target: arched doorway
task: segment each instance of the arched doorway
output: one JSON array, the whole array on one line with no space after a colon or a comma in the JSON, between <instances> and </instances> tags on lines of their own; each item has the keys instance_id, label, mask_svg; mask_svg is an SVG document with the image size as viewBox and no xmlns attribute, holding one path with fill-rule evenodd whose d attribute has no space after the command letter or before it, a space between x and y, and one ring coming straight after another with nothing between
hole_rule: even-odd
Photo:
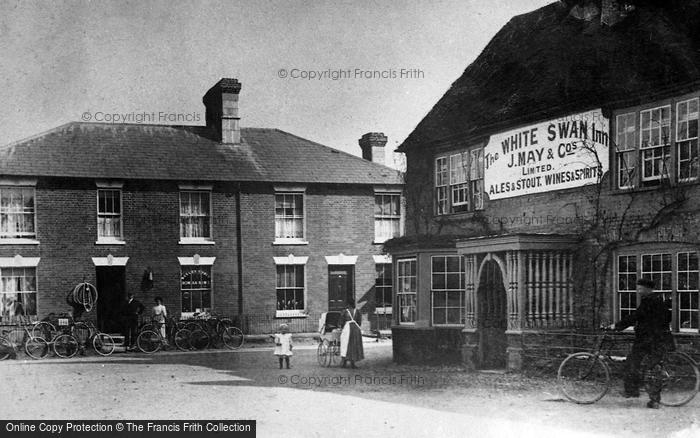
<instances>
[{"instance_id":1,"label":"arched doorway","mask_svg":"<svg viewBox=\"0 0 700 438\"><path fill-rule=\"evenodd\" d=\"M478 307L478 324L479 342L478 355L479 367L484 369L506 368L506 357L507 339L506 335L507 323L507 312L506 291L504 286L502 273L499 265L494 259L488 259L482 267L478 285L477 297Z\"/></svg>"}]
</instances>

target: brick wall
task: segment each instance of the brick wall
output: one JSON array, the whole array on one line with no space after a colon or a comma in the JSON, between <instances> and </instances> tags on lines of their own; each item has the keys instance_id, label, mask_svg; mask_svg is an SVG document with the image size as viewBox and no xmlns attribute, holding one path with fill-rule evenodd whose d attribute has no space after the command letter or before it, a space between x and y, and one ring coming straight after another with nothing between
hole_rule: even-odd
<instances>
[{"instance_id":1,"label":"brick wall","mask_svg":"<svg viewBox=\"0 0 700 438\"><path fill-rule=\"evenodd\" d=\"M273 257L285 257L291 254L298 257L309 257L305 268L306 280L306 310L313 315L328 310L328 265L325 257L338 255L357 256L354 273L355 277L355 296L359 307L374 292L375 267L372 255L381 254L381 245L374 244L374 193L372 187L362 187L327 185L307 186L304 197L307 245L273 245L275 232L274 223L275 201L274 189L272 185L245 186L242 195L242 223L252 225L245 228L243 233L244 313L255 313L274 314L276 307L276 267ZM367 326L366 315L363 315L364 326Z\"/></svg>"},{"instance_id":2,"label":"brick wall","mask_svg":"<svg viewBox=\"0 0 700 438\"><path fill-rule=\"evenodd\" d=\"M235 200L229 187L215 186L212 195L214 217L213 234L215 245L179 245L179 188L176 182L148 182L126 181L122 189L122 208L124 245L96 245L97 236L96 187L93 180L39 179L36 190L37 245L0 245L0 256L39 256L41 260L37 268L38 292L37 304L39 319L51 312L66 312L69 308L65 301L66 293L83 280L96 284L96 270L91 257L129 257L125 271L127 291L135 292L138 299L149 307L157 295L162 296L166 306L172 314L180 314L180 267L177 257L191 257L195 254L205 257L217 257L213 269L213 305L216 312L224 314L235 313L235 281L237 267L235 245ZM140 288L143 272L148 266L154 273L154 288L142 294Z\"/></svg>"},{"instance_id":3,"label":"brick wall","mask_svg":"<svg viewBox=\"0 0 700 438\"><path fill-rule=\"evenodd\" d=\"M238 256L236 232L236 184L215 184L212 193L214 245L179 245L179 188L176 182L152 181L125 181L122 191L123 245L97 245L96 185L94 180L51 178L41 178L36 189L37 245L0 245L0 257L42 257L37 269L38 289L38 317L42 318L51 312L67 312L66 293L83 280L96 284L96 269L91 257L129 257L125 270L127 291L134 291L138 299L150 308L155 296L161 296L171 315L178 316L181 309L180 292L180 267L177 257L214 257L212 301L214 312L225 315L238 314ZM358 256L355 268L355 296L360 306L372 294L375 280L374 254L381 254L381 245L374 244L374 194L372 186L307 186L305 199L307 245L274 245L274 187L269 183L242 186L241 201L244 313L274 315L276 307L276 267L272 257L293 255L309 257L306 267L307 293L307 309L313 316L328 309L328 265L324 256ZM139 290L145 268L151 268L154 278L154 288L146 292ZM95 319L95 310L85 316Z\"/></svg>"}]
</instances>

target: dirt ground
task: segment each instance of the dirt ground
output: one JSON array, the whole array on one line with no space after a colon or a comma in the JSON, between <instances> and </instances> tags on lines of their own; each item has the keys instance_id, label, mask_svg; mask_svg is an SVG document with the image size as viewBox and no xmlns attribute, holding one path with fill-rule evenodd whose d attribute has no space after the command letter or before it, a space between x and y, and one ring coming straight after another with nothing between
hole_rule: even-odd
<instances>
[{"instance_id":1,"label":"dirt ground","mask_svg":"<svg viewBox=\"0 0 700 438\"><path fill-rule=\"evenodd\" d=\"M366 358L356 370L318 366L313 343L295 347L291 370L280 370L270 348L266 346L235 351L214 351L189 353L163 352L151 356L135 353L98 357L33 361L20 359L0 362L0 372L5 383L0 411L1 419L256 419L259 436L328 436L329 432L341 436L468 436L580 437L627 436L684 438L700 436L700 396L682 408L645 409L645 399L623 399L615 388L597 404L582 406L563 401L552 379L525 377L515 374L469 372L459 367L431 367L403 366L392 363L390 341L369 342L365 343Z\"/></svg>"}]
</instances>

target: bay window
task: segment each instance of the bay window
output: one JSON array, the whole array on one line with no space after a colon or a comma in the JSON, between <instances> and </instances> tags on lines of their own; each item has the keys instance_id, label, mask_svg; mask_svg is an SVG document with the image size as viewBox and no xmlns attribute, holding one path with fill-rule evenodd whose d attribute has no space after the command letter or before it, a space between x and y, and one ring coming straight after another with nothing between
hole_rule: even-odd
<instances>
[{"instance_id":1,"label":"bay window","mask_svg":"<svg viewBox=\"0 0 700 438\"><path fill-rule=\"evenodd\" d=\"M676 331L688 331L697 332L700 327L699 287L700 281L700 269L698 250L681 248L677 250L666 250L640 253L636 254L620 254L617 258L617 317L621 318L634 311L638 304L638 297L636 291L636 281L640 278L646 278L654 281L655 285L654 291L672 302L673 310L672 328Z\"/></svg>"}]
</instances>

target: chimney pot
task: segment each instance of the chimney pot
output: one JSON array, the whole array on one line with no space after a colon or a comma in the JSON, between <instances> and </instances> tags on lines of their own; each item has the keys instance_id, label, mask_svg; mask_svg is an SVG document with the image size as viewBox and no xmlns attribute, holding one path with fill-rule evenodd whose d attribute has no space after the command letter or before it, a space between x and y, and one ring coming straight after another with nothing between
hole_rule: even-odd
<instances>
[{"instance_id":1,"label":"chimney pot","mask_svg":"<svg viewBox=\"0 0 700 438\"><path fill-rule=\"evenodd\" d=\"M386 165L385 160L385 146L387 142L387 138L383 133L375 132L371 132L363 135L359 140L359 144L362 150L362 158L378 164Z\"/></svg>"}]
</instances>

